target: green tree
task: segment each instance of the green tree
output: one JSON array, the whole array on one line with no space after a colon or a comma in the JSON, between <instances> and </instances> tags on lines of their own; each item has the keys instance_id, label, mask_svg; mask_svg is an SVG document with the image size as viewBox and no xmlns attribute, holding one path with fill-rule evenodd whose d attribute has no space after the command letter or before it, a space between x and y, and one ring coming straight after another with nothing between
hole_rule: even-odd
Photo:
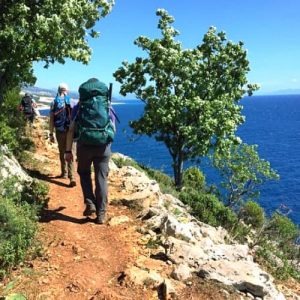
<instances>
[{"instance_id":1,"label":"green tree","mask_svg":"<svg viewBox=\"0 0 300 300\"><path fill-rule=\"evenodd\" d=\"M225 204L231 207L240 205L244 200L253 200L259 196L259 192L258 188L267 180L272 180L279 179L279 175L271 168L269 162L260 158L257 151L257 145L239 144L241 145L232 145L229 150L229 151L221 153L215 152L213 158L213 165L218 169L223 180L221 183L222 187L225 188L224 199Z\"/></svg>"},{"instance_id":2,"label":"green tree","mask_svg":"<svg viewBox=\"0 0 300 300\"><path fill-rule=\"evenodd\" d=\"M165 144L172 158L175 183L179 189L182 184L183 161L204 156L213 148L224 149L232 142L239 142L234 133L238 126L244 122L244 118L241 114L241 107L237 104L245 93L251 94L258 87L247 83L246 74L249 70L249 65L242 41L236 44L227 40L224 32L217 33L215 28L211 27L204 36L203 42L194 49L183 49L181 43L174 39L179 33L170 24L175 20L165 10L159 9L156 14L160 17L158 25L163 37L152 40L143 36L138 37L134 43L148 54L144 57L137 57L134 63L123 62L121 67L114 74L116 80L121 83L120 93L124 96L128 93L134 93L136 97L145 103L144 114L139 120L130 123L136 134L146 134Z\"/></svg>"},{"instance_id":3,"label":"green tree","mask_svg":"<svg viewBox=\"0 0 300 300\"><path fill-rule=\"evenodd\" d=\"M190 167L184 171L183 174L183 183L184 187L192 188L198 191L205 191L206 185L206 179L203 173L196 167Z\"/></svg>"},{"instance_id":4,"label":"green tree","mask_svg":"<svg viewBox=\"0 0 300 300\"><path fill-rule=\"evenodd\" d=\"M264 210L257 202L250 200L243 204L239 212L238 217L242 219L246 224L251 225L256 229L260 229L263 227L265 220L265 215Z\"/></svg>"},{"instance_id":5,"label":"green tree","mask_svg":"<svg viewBox=\"0 0 300 300\"><path fill-rule=\"evenodd\" d=\"M35 0L31 1L27 0L12 1L0 0L0 106L3 101L5 92L9 89L24 83L30 84L34 84L36 79L33 73L33 62L38 61L44 61L46 67L55 62L64 63L66 58L85 63L88 63L92 51L88 45L88 36L93 38L98 36L98 32L93 30L96 21L108 14L115 0L79 0L75 1L71 0Z\"/></svg>"}]
</instances>

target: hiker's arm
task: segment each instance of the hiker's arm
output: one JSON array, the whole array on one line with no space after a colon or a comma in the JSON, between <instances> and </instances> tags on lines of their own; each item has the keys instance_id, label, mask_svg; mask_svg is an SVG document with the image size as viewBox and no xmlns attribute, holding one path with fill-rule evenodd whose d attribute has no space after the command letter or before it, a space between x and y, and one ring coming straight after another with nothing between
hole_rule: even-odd
<instances>
[{"instance_id":1,"label":"hiker's arm","mask_svg":"<svg viewBox=\"0 0 300 300\"><path fill-rule=\"evenodd\" d=\"M70 152L72 151L72 147L74 134L75 127L75 123L76 122L72 121L67 132L66 145L66 152Z\"/></svg>"},{"instance_id":2,"label":"hiker's arm","mask_svg":"<svg viewBox=\"0 0 300 300\"><path fill-rule=\"evenodd\" d=\"M50 115L49 128L50 134L53 134L54 130L54 116L53 112L50 111Z\"/></svg>"},{"instance_id":3,"label":"hiker's arm","mask_svg":"<svg viewBox=\"0 0 300 300\"><path fill-rule=\"evenodd\" d=\"M32 106L35 108L37 108L37 104L34 99L33 101L32 99Z\"/></svg>"},{"instance_id":4,"label":"hiker's arm","mask_svg":"<svg viewBox=\"0 0 300 300\"><path fill-rule=\"evenodd\" d=\"M50 138L50 142L52 142L53 144L54 140L54 134L53 136L54 132L54 115L52 111L50 111L50 119L49 124Z\"/></svg>"}]
</instances>

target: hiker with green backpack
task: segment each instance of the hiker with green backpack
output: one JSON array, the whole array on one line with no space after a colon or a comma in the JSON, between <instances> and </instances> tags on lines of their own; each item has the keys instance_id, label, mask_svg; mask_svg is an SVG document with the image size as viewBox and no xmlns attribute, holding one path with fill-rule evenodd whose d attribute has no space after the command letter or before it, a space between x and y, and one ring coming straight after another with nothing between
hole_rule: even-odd
<instances>
[{"instance_id":1,"label":"hiker with green backpack","mask_svg":"<svg viewBox=\"0 0 300 300\"><path fill-rule=\"evenodd\" d=\"M72 146L73 140L77 141L77 159L78 167L77 171L80 177L80 181L84 199L85 207L83 215L87 217L91 216L96 213L95 223L102 224L105 222L106 211L108 199L108 184L107 184L109 168L109 161L111 154L111 144L114 138L115 131L114 114L111 105L111 90L102 82L95 78L92 78L80 85L79 90L79 102L73 109L71 123L67 137L67 144L65 154L65 159L69 162L73 161ZM93 187L91 175L91 168L92 164L94 169L95 186L95 191L93 191Z\"/></svg>"},{"instance_id":2,"label":"hiker with green backpack","mask_svg":"<svg viewBox=\"0 0 300 300\"><path fill-rule=\"evenodd\" d=\"M61 168L61 174L57 177L62 178L69 178L70 182L69 186L72 187L76 186L76 182L74 176L74 169L72 161L66 163L64 158L64 154L66 149L67 133L69 129L71 114L72 109L70 101L71 99L68 94L68 87L65 83L61 83L58 88L58 92L55 98L51 103L50 108L50 121L49 125L50 135L50 142L53 143L55 142L54 135L54 129L59 151L60 162Z\"/></svg>"}]
</instances>

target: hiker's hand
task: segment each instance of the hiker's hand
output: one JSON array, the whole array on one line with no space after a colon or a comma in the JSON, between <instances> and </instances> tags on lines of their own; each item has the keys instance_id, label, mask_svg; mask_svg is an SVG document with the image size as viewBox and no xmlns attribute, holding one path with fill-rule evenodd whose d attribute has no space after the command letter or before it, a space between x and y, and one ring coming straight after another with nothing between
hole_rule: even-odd
<instances>
[{"instance_id":1,"label":"hiker's hand","mask_svg":"<svg viewBox=\"0 0 300 300\"><path fill-rule=\"evenodd\" d=\"M65 161L69 163L73 161L73 155L71 151L66 151L64 155L64 157Z\"/></svg>"},{"instance_id":2,"label":"hiker's hand","mask_svg":"<svg viewBox=\"0 0 300 300\"><path fill-rule=\"evenodd\" d=\"M49 136L50 143L54 143L55 141L54 136L55 135L51 134Z\"/></svg>"}]
</instances>

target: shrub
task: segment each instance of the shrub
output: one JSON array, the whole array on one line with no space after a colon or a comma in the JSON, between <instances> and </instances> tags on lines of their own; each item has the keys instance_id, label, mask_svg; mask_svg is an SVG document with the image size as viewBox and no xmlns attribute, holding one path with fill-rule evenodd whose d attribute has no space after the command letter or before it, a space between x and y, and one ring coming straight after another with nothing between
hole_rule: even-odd
<instances>
[{"instance_id":1,"label":"shrub","mask_svg":"<svg viewBox=\"0 0 300 300\"><path fill-rule=\"evenodd\" d=\"M0 270L0 278L4 276L7 271L12 267L23 261L26 256L28 248L32 245L37 227L34 217L33 209L29 204L16 205L8 198L0 197Z\"/></svg>"},{"instance_id":2,"label":"shrub","mask_svg":"<svg viewBox=\"0 0 300 300\"><path fill-rule=\"evenodd\" d=\"M240 218L247 224L253 226L253 228L261 228L263 225L265 220L264 211L262 207L257 203L254 201L249 201L242 205L242 206L239 213L239 218Z\"/></svg>"},{"instance_id":3,"label":"shrub","mask_svg":"<svg viewBox=\"0 0 300 300\"><path fill-rule=\"evenodd\" d=\"M27 203L36 206L39 213L42 208L47 207L49 199L48 194L49 190L49 186L45 183L39 180L35 179L31 182L31 183L25 186L21 194L21 198L24 203L24 201Z\"/></svg>"},{"instance_id":4,"label":"shrub","mask_svg":"<svg viewBox=\"0 0 300 300\"><path fill-rule=\"evenodd\" d=\"M184 171L183 176L183 186L193 188L197 190L204 190L206 185L206 182L204 174L196 167L191 167Z\"/></svg>"},{"instance_id":5,"label":"shrub","mask_svg":"<svg viewBox=\"0 0 300 300\"><path fill-rule=\"evenodd\" d=\"M0 278L3 277L10 268L23 261L26 256L28 251L35 241L35 233L37 229L37 216L40 211L47 203L48 186L38 180L34 180L22 187L17 177L12 177L1 183L0 190L0 273ZM32 254L35 254L34 246Z\"/></svg>"},{"instance_id":6,"label":"shrub","mask_svg":"<svg viewBox=\"0 0 300 300\"><path fill-rule=\"evenodd\" d=\"M34 145L32 141L26 136L26 121L22 113L18 110L18 106L20 102L19 90L13 90L8 92L5 96L5 100L2 104L0 112L0 144L6 144L11 151L18 157L20 156L23 150L28 150L33 149Z\"/></svg>"},{"instance_id":7,"label":"shrub","mask_svg":"<svg viewBox=\"0 0 300 300\"><path fill-rule=\"evenodd\" d=\"M141 166L142 168L150 178L156 181L160 186L161 191L164 193L169 193L175 195L173 196L177 196L177 194L174 183L173 179L169 176L162 172L158 170L155 170L145 166Z\"/></svg>"},{"instance_id":8,"label":"shrub","mask_svg":"<svg viewBox=\"0 0 300 300\"><path fill-rule=\"evenodd\" d=\"M300 279L300 272L297 266L293 266L293 263L287 257L275 244L270 241L264 241L260 246L256 252L256 259L260 264L264 265L267 269L274 277L278 279L285 280L289 278L290 276L294 278L299 281ZM297 261L299 261L299 248L298 250L298 257L293 258ZM295 250L295 244L294 247Z\"/></svg>"},{"instance_id":9,"label":"shrub","mask_svg":"<svg viewBox=\"0 0 300 300\"><path fill-rule=\"evenodd\" d=\"M191 207L191 214L198 218L201 222L207 223L213 226L222 226L228 229L233 227L237 222L237 217L229 208L225 207L223 203L217 199L215 195L204 193L199 192L193 189L187 188L182 191L179 195L180 200Z\"/></svg>"},{"instance_id":10,"label":"shrub","mask_svg":"<svg viewBox=\"0 0 300 300\"><path fill-rule=\"evenodd\" d=\"M263 233L268 240L276 244L276 248L286 257L289 259L299 259L300 253L299 248L300 247L296 245L296 241L300 234L299 227L294 223L286 216L280 215L279 213L275 212L272 216L265 228Z\"/></svg>"},{"instance_id":11,"label":"shrub","mask_svg":"<svg viewBox=\"0 0 300 300\"><path fill-rule=\"evenodd\" d=\"M48 202L48 185L45 183L36 179L31 182L24 183L20 183L18 177L10 177L1 183L0 190L0 194L11 200L14 204L18 205L22 205L25 203L30 204L33 208L34 206L38 213L42 208L47 206Z\"/></svg>"},{"instance_id":12,"label":"shrub","mask_svg":"<svg viewBox=\"0 0 300 300\"><path fill-rule=\"evenodd\" d=\"M4 120L1 120L1 114L0 117L0 129L1 127L0 136L0 144L2 145L6 144L10 150L16 149L18 145L18 140L15 138L16 134L16 129L14 129L8 126Z\"/></svg>"},{"instance_id":13,"label":"shrub","mask_svg":"<svg viewBox=\"0 0 300 300\"><path fill-rule=\"evenodd\" d=\"M297 262L299 262L300 256L300 249L296 242L300 232L298 226L291 221L287 216L275 212L265 223L263 229L259 234L257 243L260 249L256 252L258 261L268 268L271 273L278 279L286 279L290 276L298 280L300 279L300 275L299 266L297 266Z\"/></svg>"},{"instance_id":14,"label":"shrub","mask_svg":"<svg viewBox=\"0 0 300 300\"><path fill-rule=\"evenodd\" d=\"M299 230L298 226L294 223L286 216L280 215L279 213L275 212L272 216L266 229L267 234L271 240L275 240L281 243L282 244L290 243L294 243L296 239L299 235Z\"/></svg>"}]
</instances>

